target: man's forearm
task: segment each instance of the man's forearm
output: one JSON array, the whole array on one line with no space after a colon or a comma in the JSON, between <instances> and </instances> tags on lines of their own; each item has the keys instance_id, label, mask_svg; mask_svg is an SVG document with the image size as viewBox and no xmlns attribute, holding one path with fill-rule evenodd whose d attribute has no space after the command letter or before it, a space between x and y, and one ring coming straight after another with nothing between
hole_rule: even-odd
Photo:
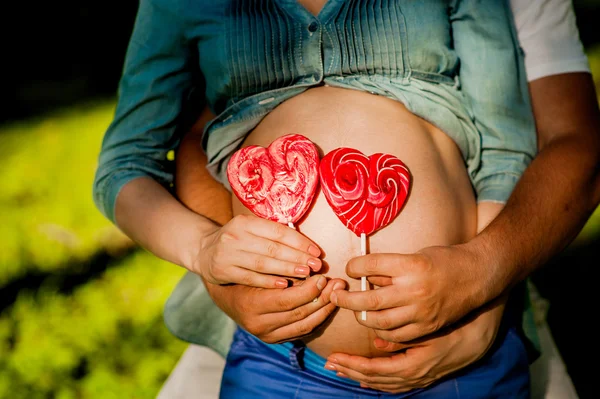
<instances>
[{"instance_id":1,"label":"man's forearm","mask_svg":"<svg viewBox=\"0 0 600 399\"><path fill-rule=\"evenodd\" d=\"M532 98L539 133L540 151L520 180L506 206L498 216L482 233L465 245L480 255L486 268L493 267L493 273L482 269L479 274L485 282L481 285L480 292L482 304L494 298L524 279L553 256L565 248L576 236L600 200L599 164L600 160L600 121L595 95L591 81L583 74L574 74L570 76L560 76L541 79L538 85L534 81L531 86Z\"/></svg>"},{"instance_id":2,"label":"man's forearm","mask_svg":"<svg viewBox=\"0 0 600 399\"><path fill-rule=\"evenodd\" d=\"M206 169L207 159L200 145L204 126L212 117L211 112L206 107L200 117L189 132L185 135L181 142L175 159L176 163L175 186L177 196L182 203L194 212L213 220L222 225L226 224L232 217L231 202L231 195L222 184L215 180Z\"/></svg>"}]
</instances>

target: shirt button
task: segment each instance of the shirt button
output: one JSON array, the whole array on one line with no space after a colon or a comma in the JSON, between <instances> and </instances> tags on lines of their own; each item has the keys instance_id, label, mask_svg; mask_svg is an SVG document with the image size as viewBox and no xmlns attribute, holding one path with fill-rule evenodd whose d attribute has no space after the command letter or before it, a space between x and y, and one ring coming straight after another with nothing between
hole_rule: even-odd
<instances>
[{"instance_id":1,"label":"shirt button","mask_svg":"<svg viewBox=\"0 0 600 399\"><path fill-rule=\"evenodd\" d=\"M313 21L313 22L309 24L308 28L309 32L313 33L316 32L319 26L317 22Z\"/></svg>"}]
</instances>

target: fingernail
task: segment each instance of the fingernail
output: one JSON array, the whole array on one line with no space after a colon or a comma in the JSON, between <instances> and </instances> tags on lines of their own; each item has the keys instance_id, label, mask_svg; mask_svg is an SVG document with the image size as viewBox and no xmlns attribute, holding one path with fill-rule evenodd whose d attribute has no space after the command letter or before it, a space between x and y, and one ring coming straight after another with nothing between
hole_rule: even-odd
<instances>
[{"instance_id":1,"label":"fingernail","mask_svg":"<svg viewBox=\"0 0 600 399\"><path fill-rule=\"evenodd\" d=\"M310 269L308 267L300 266L296 266L294 270L296 274L308 275L310 273Z\"/></svg>"},{"instance_id":2,"label":"fingernail","mask_svg":"<svg viewBox=\"0 0 600 399\"><path fill-rule=\"evenodd\" d=\"M344 378L348 378L344 373L338 372L336 375L339 377Z\"/></svg>"},{"instance_id":3,"label":"fingernail","mask_svg":"<svg viewBox=\"0 0 600 399\"><path fill-rule=\"evenodd\" d=\"M276 287L281 288L287 288L288 286L288 281L286 280L277 280L275 283Z\"/></svg>"},{"instance_id":4,"label":"fingernail","mask_svg":"<svg viewBox=\"0 0 600 399\"><path fill-rule=\"evenodd\" d=\"M345 284L341 282L338 282L334 284L333 290L337 290L342 289L345 287Z\"/></svg>"},{"instance_id":5,"label":"fingernail","mask_svg":"<svg viewBox=\"0 0 600 399\"><path fill-rule=\"evenodd\" d=\"M336 369L335 365L334 365L330 363L326 363L325 368L331 370L335 371Z\"/></svg>"},{"instance_id":6,"label":"fingernail","mask_svg":"<svg viewBox=\"0 0 600 399\"><path fill-rule=\"evenodd\" d=\"M331 302L337 305L337 296L335 292L336 291L333 291L330 296L330 302Z\"/></svg>"},{"instance_id":7,"label":"fingernail","mask_svg":"<svg viewBox=\"0 0 600 399\"><path fill-rule=\"evenodd\" d=\"M310 245L308 249L308 251L311 255L315 257L319 257L321 253L320 249L313 245Z\"/></svg>"},{"instance_id":8,"label":"fingernail","mask_svg":"<svg viewBox=\"0 0 600 399\"><path fill-rule=\"evenodd\" d=\"M323 290L327 283L327 279L323 276L321 276L318 281L317 283L317 287L319 290Z\"/></svg>"},{"instance_id":9,"label":"fingernail","mask_svg":"<svg viewBox=\"0 0 600 399\"><path fill-rule=\"evenodd\" d=\"M313 258L309 258L307 262L308 266L315 268L319 267L321 266L321 262L319 259Z\"/></svg>"},{"instance_id":10,"label":"fingernail","mask_svg":"<svg viewBox=\"0 0 600 399\"><path fill-rule=\"evenodd\" d=\"M338 359L334 357L330 357L328 360L328 362L334 363L338 364L336 363L339 363Z\"/></svg>"}]
</instances>

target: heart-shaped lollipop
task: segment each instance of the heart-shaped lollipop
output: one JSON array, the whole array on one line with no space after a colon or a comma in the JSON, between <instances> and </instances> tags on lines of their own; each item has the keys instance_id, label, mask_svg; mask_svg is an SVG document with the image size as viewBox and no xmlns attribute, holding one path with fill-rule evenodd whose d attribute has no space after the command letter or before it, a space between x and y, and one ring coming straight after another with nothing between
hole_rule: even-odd
<instances>
[{"instance_id":1,"label":"heart-shaped lollipop","mask_svg":"<svg viewBox=\"0 0 600 399\"><path fill-rule=\"evenodd\" d=\"M406 200L410 185L410 174L408 169L402 161L393 155L377 153L368 157L357 150L349 148L339 148L330 152L321 160L320 169L320 179L323 192L329 204L340 220L352 231L358 236L369 235L375 231L389 224L399 213Z\"/></svg>"},{"instance_id":2,"label":"heart-shaped lollipop","mask_svg":"<svg viewBox=\"0 0 600 399\"><path fill-rule=\"evenodd\" d=\"M268 148L257 146L251 146L243 148L234 153L229 162L227 170L227 176L234 193L244 205L259 217L286 224L295 223L301 218L310 205L315 193L318 182L318 174L319 156L315 145L306 137L296 134L290 134L279 138L271 143Z\"/></svg>"}]
</instances>

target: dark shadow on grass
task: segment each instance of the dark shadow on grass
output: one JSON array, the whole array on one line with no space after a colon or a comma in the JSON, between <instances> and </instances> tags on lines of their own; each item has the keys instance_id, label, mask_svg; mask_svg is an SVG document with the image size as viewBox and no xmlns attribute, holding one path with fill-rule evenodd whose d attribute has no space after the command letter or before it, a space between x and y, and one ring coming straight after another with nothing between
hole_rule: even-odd
<instances>
[{"instance_id":1,"label":"dark shadow on grass","mask_svg":"<svg viewBox=\"0 0 600 399\"><path fill-rule=\"evenodd\" d=\"M60 271L40 272L31 272L24 276L10 282L1 288L2 294L0 298L0 314L14 303L21 292L27 291L34 292L40 289L42 286L47 287L61 294L66 295L70 294L73 290L101 276L106 270L117 262L130 255L135 251L136 247L131 246L123 249L116 252L112 251L102 250L97 253L88 260L83 262L72 263L64 267Z\"/></svg>"}]
</instances>

